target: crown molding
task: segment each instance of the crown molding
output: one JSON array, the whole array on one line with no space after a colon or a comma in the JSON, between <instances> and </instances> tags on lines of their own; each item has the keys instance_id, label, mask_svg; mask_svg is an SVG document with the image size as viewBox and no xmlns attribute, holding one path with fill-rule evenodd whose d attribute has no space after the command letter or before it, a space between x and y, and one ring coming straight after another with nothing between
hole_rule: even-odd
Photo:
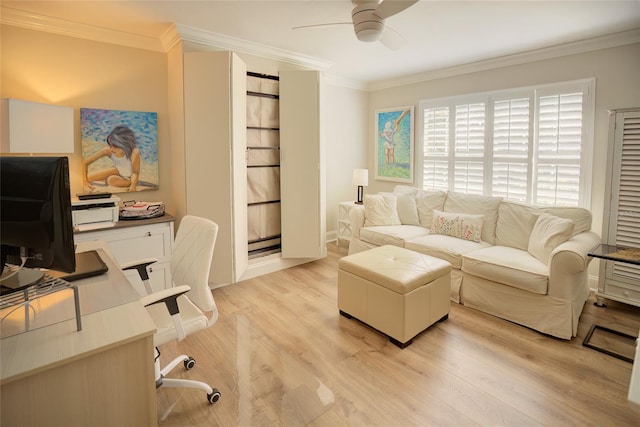
<instances>
[{"instance_id":1,"label":"crown molding","mask_svg":"<svg viewBox=\"0 0 640 427\"><path fill-rule=\"evenodd\" d=\"M367 91L374 91L455 76L538 61L550 59L636 43L640 43L640 28L604 36L587 39L519 53L461 65L452 67L419 73L401 77L373 82L365 85Z\"/></svg>"},{"instance_id":2,"label":"crown molding","mask_svg":"<svg viewBox=\"0 0 640 427\"><path fill-rule=\"evenodd\" d=\"M222 49L227 49L294 65L324 71L326 80L331 84L364 91L373 91L494 69L625 45L640 42L640 29L631 30L519 53L466 64L366 83L327 73L331 66L331 62L290 51L179 24L171 24L159 38L145 36L27 12L0 5L0 24L14 26L72 37L165 53L182 41Z\"/></svg>"},{"instance_id":3,"label":"crown molding","mask_svg":"<svg viewBox=\"0 0 640 427\"><path fill-rule=\"evenodd\" d=\"M277 48L254 42L249 41L180 24L176 24L177 31L183 41L211 47L240 52L273 60L313 69L324 71L330 68L332 63L324 60L308 56L295 52Z\"/></svg>"},{"instance_id":4,"label":"crown molding","mask_svg":"<svg viewBox=\"0 0 640 427\"><path fill-rule=\"evenodd\" d=\"M36 14L1 6L0 9L0 24L14 26L28 29L47 32L60 35L136 48L159 52L165 52L163 44L159 39L105 28L67 20Z\"/></svg>"},{"instance_id":5,"label":"crown molding","mask_svg":"<svg viewBox=\"0 0 640 427\"><path fill-rule=\"evenodd\" d=\"M175 24L171 24L169 28L161 35L160 40L161 44L163 48L164 52L168 52L178 44L182 41Z\"/></svg>"},{"instance_id":6,"label":"crown molding","mask_svg":"<svg viewBox=\"0 0 640 427\"><path fill-rule=\"evenodd\" d=\"M323 74L325 83L329 84L333 86L338 86L361 91L367 91L367 85L363 82L356 80L351 79L335 74L324 72Z\"/></svg>"}]
</instances>

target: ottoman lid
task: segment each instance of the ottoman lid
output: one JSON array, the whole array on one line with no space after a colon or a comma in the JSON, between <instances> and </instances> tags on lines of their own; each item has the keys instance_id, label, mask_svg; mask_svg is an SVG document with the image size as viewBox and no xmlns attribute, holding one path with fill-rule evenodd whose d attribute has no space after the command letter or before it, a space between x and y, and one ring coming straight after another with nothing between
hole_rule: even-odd
<instances>
[{"instance_id":1,"label":"ottoman lid","mask_svg":"<svg viewBox=\"0 0 640 427\"><path fill-rule=\"evenodd\" d=\"M450 272L451 266L449 262L433 257L399 247L387 245L344 257L338 260L339 269L349 272L400 294L405 294L438 278Z\"/></svg>"}]
</instances>

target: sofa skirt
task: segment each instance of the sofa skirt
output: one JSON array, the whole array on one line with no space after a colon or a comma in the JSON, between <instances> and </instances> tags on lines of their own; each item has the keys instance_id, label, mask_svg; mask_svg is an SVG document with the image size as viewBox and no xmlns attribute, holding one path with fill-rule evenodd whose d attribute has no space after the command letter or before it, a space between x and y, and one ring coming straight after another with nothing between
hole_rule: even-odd
<instances>
[{"instance_id":1,"label":"sofa skirt","mask_svg":"<svg viewBox=\"0 0 640 427\"><path fill-rule=\"evenodd\" d=\"M579 319L590 291L586 286L580 292L576 292L574 300L563 300L547 295L536 294L500 284L468 274L464 274L461 289L461 304L533 329L552 336L564 339L570 339L577 335Z\"/></svg>"}]
</instances>

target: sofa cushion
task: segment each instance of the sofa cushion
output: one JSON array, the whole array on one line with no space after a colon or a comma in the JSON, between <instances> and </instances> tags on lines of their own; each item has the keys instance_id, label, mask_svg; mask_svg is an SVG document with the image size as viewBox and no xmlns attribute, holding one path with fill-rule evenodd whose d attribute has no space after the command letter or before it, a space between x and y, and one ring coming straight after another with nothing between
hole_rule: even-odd
<instances>
[{"instance_id":1,"label":"sofa cushion","mask_svg":"<svg viewBox=\"0 0 640 427\"><path fill-rule=\"evenodd\" d=\"M460 269L462 264L462 255L466 253L490 246L487 242L475 242L444 235L429 234L429 235L414 238L405 241L405 248L428 255L433 256L448 261L454 269Z\"/></svg>"},{"instance_id":2,"label":"sofa cushion","mask_svg":"<svg viewBox=\"0 0 640 427\"><path fill-rule=\"evenodd\" d=\"M390 194L373 194L364 196L364 201L365 219L364 226L397 225L401 224L397 211L397 196Z\"/></svg>"},{"instance_id":3,"label":"sofa cushion","mask_svg":"<svg viewBox=\"0 0 640 427\"><path fill-rule=\"evenodd\" d=\"M420 190L416 193L415 197L420 225L428 228L432 226L433 216L433 211L434 209L442 211L445 203L446 195L445 191L428 191Z\"/></svg>"},{"instance_id":4,"label":"sofa cushion","mask_svg":"<svg viewBox=\"0 0 640 427\"><path fill-rule=\"evenodd\" d=\"M526 251L528 247L530 234L540 213L536 208L522 204L506 201L502 201L499 206L496 230L496 238L495 243L496 245L512 247Z\"/></svg>"},{"instance_id":5,"label":"sofa cushion","mask_svg":"<svg viewBox=\"0 0 640 427\"><path fill-rule=\"evenodd\" d=\"M360 229L360 240L369 243L380 246L389 245L404 247L406 241L417 237L424 236L429 234L429 230L421 226L401 225L397 225L393 226L379 226L365 227Z\"/></svg>"},{"instance_id":6,"label":"sofa cushion","mask_svg":"<svg viewBox=\"0 0 640 427\"><path fill-rule=\"evenodd\" d=\"M392 194L396 196L397 200L397 211L399 219L401 224L412 225L420 225L419 221L417 208L415 199L414 195L408 192L403 192L397 193L379 193L382 194Z\"/></svg>"},{"instance_id":7,"label":"sofa cushion","mask_svg":"<svg viewBox=\"0 0 640 427\"><path fill-rule=\"evenodd\" d=\"M495 237L498 214L498 210L501 200L501 198L472 195L461 194L453 192L449 192L444 203L444 212L451 212L482 215L484 216L481 236L482 240L491 244L495 244Z\"/></svg>"},{"instance_id":8,"label":"sofa cushion","mask_svg":"<svg viewBox=\"0 0 640 427\"><path fill-rule=\"evenodd\" d=\"M542 295L546 295L548 291L549 268L526 251L504 246L492 246L464 254L462 262L462 270L465 274L469 274L516 288Z\"/></svg>"},{"instance_id":9,"label":"sofa cushion","mask_svg":"<svg viewBox=\"0 0 640 427\"><path fill-rule=\"evenodd\" d=\"M583 232L591 230L592 216L591 212L585 208L573 207L547 207L541 209L542 211L561 218L571 219L575 225L572 236Z\"/></svg>"},{"instance_id":10,"label":"sofa cushion","mask_svg":"<svg viewBox=\"0 0 640 427\"><path fill-rule=\"evenodd\" d=\"M476 215L444 212L433 209L433 222L431 228L431 234L442 234L454 237L477 242L481 241L481 231L483 223L483 215Z\"/></svg>"},{"instance_id":11,"label":"sofa cushion","mask_svg":"<svg viewBox=\"0 0 640 427\"><path fill-rule=\"evenodd\" d=\"M542 213L538 218L531 233L528 248L528 252L542 262L547 264L550 254L557 246L566 241L571 237L575 226L573 221L569 219L557 217L547 213Z\"/></svg>"}]
</instances>

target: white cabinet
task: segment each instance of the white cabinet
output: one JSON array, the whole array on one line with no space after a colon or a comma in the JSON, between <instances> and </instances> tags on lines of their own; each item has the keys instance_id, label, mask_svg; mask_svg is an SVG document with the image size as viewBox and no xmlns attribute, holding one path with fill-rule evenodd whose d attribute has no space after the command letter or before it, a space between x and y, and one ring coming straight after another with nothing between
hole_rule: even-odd
<instances>
[{"instance_id":1,"label":"white cabinet","mask_svg":"<svg viewBox=\"0 0 640 427\"><path fill-rule=\"evenodd\" d=\"M637 171L640 160L640 109L610 111L609 136L608 167L605 201L605 215L603 229L603 243L632 248L640 248L640 176ZM628 263L601 260L598 289L598 302L605 298L633 305L640 306L640 266Z\"/></svg>"},{"instance_id":2,"label":"white cabinet","mask_svg":"<svg viewBox=\"0 0 640 427\"><path fill-rule=\"evenodd\" d=\"M162 217L149 220L131 221L120 221L112 228L83 232L76 232L74 238L76 242L99 240L105 241L115 260L120 264L147 258L154 258L159 261L148 267L152 289L156 291L172 287L172 281L170 269L170 261L173 247L174 227L174 218L168 214ZM145 294L144 287L137 272L133 270L124 271L126 276L134 287L141 295Z\"/></svg>"},{"instance_id":3,"label":"white cabinet","mask_svg":"<svg viewBox=\"0 0 640 427\"><path fill-rule=\"evenodd\" d=\"M349 213L352 208L357 205L352 201L347 202L340 202L338 206L337 238L336 243L339 247L342 240L350 241L352 235L351 224L349 217Z\"/></svg>"},{"instance_id":4,"label":"white cabinet","mask_svg":"<svg viewBox=\"0 0 640 427\"><path fill-rule=\"evenodd\" d=\"M218 285L238 282L248 263L247 214L246 123L246 64L232 52L222 51L218 52L188 52L184 54L185 175L186 183L186 214L207 218L217 223L219 227L210 274L209 282Z\"/></svg>"},{"instance_id":5,"label":"white cabinet","mask_svg":"<svg viewBox=\"0 0 640 427\"><path fill-rule=\"evenodd\" d=\"M208 218L220 225L209 280L214 287L243 280L249 268L248 256L246 130L246 64L233 52L184 52L184 165L176 168L184 171L186 194L182 211L186 214ZM322 80L319 71L280 71L280 175L282 253L280 259L310 259L326 256L325 233L325 157L320 130L322 98Z\"/></svg>"},{"instance_id":6,"label":"white cabinet","mask_svg":"<svg viewBox=\"0 0 640 427\"><path fill-rule=\"evenodd\" d=\"M325 185L326 181L325 164L325 152L321 129L323 89L321 72L315 71L282 70L280 74L280 162L282 253L283 258L317 258L326 256Z\"/></svg>"}]
</instances>

